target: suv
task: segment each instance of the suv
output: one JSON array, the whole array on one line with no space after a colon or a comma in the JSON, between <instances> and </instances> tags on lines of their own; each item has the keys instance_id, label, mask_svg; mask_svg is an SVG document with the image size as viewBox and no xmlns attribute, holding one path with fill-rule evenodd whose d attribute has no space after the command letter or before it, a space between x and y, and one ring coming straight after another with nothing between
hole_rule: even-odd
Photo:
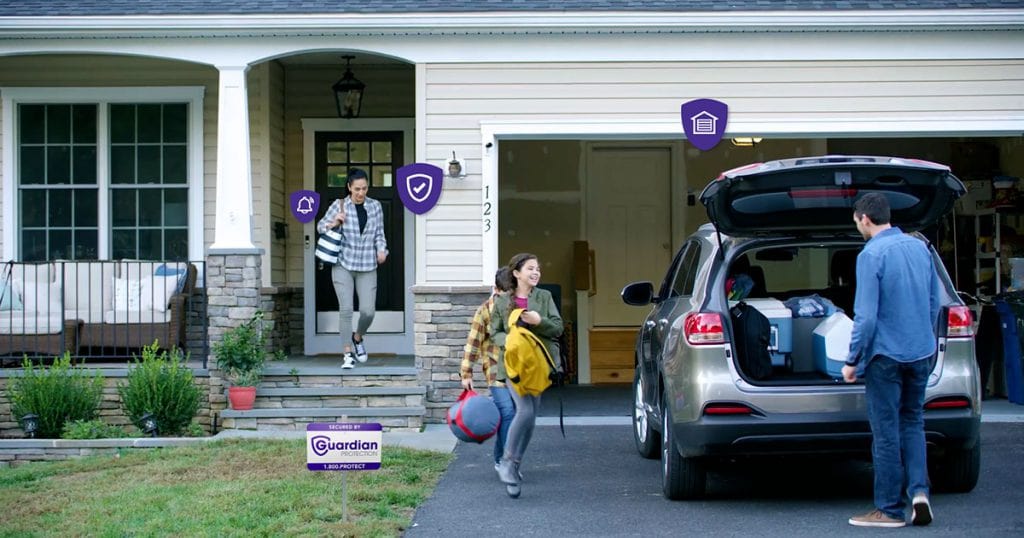
<instances>
[{"instance_id":1,"label":"suv","mask_svg":"<svg viewBox=\"0 0 1024 538\"><path fill-rule=\"evenodd\" d=\"M855 257L864 243L852 220L853 202L867 192L882 192L891 204L893 224L927 243L918 231L936 224L966 190L948 167L925 161L884 157L826 156L757 163L724 172L704 189L700 197L711 220L685 241L673 260L657 293L651 281L628 284L620 293L626 304L651 307L636 337L633 428L636 446L642 457L662 459L663 494L670 499L699 498L704 494L709 460L742 456L831 452L870 455L871 431L867 420L863 382L848 384L823 364L824 336L818 334L826 318L796 317L781 302L799 297L852 314L855 283ZM973 338L972 315L955 290L933 246L928 246L943 288L938 347L925 398L925 426L931 479L939 490L963 492L973 490L979 474L981 392ZM727 290L741 271L751 278L746 302L772 318L772 369L768 378L753 379L738 358Z\"/></svg>"}]
</instances>

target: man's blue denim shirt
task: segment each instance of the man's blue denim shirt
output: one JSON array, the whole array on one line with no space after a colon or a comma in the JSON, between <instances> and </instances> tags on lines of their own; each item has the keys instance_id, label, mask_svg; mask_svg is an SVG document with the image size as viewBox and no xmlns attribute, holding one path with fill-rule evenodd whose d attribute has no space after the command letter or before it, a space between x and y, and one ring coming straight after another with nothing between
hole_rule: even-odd
<instances>
[{"instance_id":1,"label":"man's blue denim shirt","mask_svg":"<svg viewBox=\"0 0 1024 538\"><path fill-rule=\"evenodd\" d=\"M857 364L858 375L862 374L868 362L877 355L884 355L900 362L910 362L930 357L935 353L937 344L935 329L939 311L939 281L930 252L922 240L905 234L898 227L892 227L877 234L869 240L857 258L854 321L847 364Z\"/></svg>"}]
</instances>

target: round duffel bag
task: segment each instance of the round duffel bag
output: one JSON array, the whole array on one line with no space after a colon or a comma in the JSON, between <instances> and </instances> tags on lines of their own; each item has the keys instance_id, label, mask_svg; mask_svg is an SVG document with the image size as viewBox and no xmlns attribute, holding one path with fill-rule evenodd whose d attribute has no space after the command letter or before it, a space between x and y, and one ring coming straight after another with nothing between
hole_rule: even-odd
<instances>
[{"instance_id":1,"label":"round duffel bag","mask_svg":"<svg viewBox=\"0 0 1024 538\"><path fill-rule=\"evenodd\" d=\"M497 407L492 400L471 390L464 390L456 402L448 411L447 420L449 427L454 435L459 439L466 442L481 443L493 436L498 430L500 423L500 415Z\"/></svg>"}]
</instances>

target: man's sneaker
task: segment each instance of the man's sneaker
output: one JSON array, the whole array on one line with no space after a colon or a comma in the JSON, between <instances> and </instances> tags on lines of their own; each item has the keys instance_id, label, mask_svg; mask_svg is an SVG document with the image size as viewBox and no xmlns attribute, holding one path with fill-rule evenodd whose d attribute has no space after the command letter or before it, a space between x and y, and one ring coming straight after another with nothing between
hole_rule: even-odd
<instances>
[{"instance_id":1,"label":"man's sneaker","mask_svg":"<svg viewBox=\"0 0 1024 538\"><path fill-rule=\"evenodd\" d=\"M912 502L913 511L911 521L913 526L926 526L933 520L933 516L927 494L920 492L914 495Z\"/></svg>"},{"instance_id":2,"label":"man's sneaker","mask_svg":"<svg viewBox=\"0 0 1024 538\"><path fill-rule=\"evenodd\" d=\"M877 509L866 514L852 517L848 520L849 524L856 526L869 527L878 527L895 528L904 527L906 524L905 520L892 518Z\"/></svg>"},{"instance_id":3,"label":"man's sneaker","mask_svg":"<svg viewBox=\"0 0 1024 538\"><path fill-rule=\"evenodd\" d=\"M352 341L355 349L355 356L357 360L361 363L366 363L368 356L365 347L362 341L355 341L354 336Z\"/></svg>"},{"instance_id":4,"label":"man's sneaker","mask_svg":"<svg viewBox=\"0 0 1024 538\"><path fill-rule=\"evenodd\" d=\"M355 366L355 358L351 352L345 352L343 359L343 363L341 367L343 369L353 369Z\"/></svg>"}]
</instances>

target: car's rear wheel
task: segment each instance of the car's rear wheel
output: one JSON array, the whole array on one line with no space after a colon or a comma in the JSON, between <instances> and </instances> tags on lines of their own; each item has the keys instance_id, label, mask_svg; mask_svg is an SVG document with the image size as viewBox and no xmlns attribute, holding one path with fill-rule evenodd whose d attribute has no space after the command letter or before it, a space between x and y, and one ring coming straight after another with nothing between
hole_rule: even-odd
<instances>
[{"instance_id":1,"label":"car's rear wheel","mask_svg":"<svg viewBox=\"0 0 1024 538\"><path fill-rule=\"evenodd\" d=\"M659 457L659 443L660 439L657 435L650 422L646 404L644 399L645 385L639 364L635 370L633 387L634 397L633 422L634 426L633 430L636 447L641 456L648 459L653 459Z\"/></svg>"},{"instance_id":2,"label":"car's rear wheel","mask_svg":"<svg viewBox=\"0 0 1024 538\"><path fill-rule=\"evenodd\" d=\"M980 442L976 442L972 449L947 449L944 455L932 464L931 477L935 486L940 492L963 493L972 491L977 483L980 470L981 451Z\"/></svg>"},{"instance_id":3,"label":"car's rear wheel","mask_svg":"<svg viewBox=\"0 0 1024 538\"><path fill-rule=\"evenodd\" d=\"M681 456L672 437L672 425L671 413L666 396L662 403L662 423L661 450L663 489L663 493L666 498L673 500L693 499L702 497L705 492L707 476L706 470L701 462L694 458L685 458Z\"/></svg>"}]
</instances>

